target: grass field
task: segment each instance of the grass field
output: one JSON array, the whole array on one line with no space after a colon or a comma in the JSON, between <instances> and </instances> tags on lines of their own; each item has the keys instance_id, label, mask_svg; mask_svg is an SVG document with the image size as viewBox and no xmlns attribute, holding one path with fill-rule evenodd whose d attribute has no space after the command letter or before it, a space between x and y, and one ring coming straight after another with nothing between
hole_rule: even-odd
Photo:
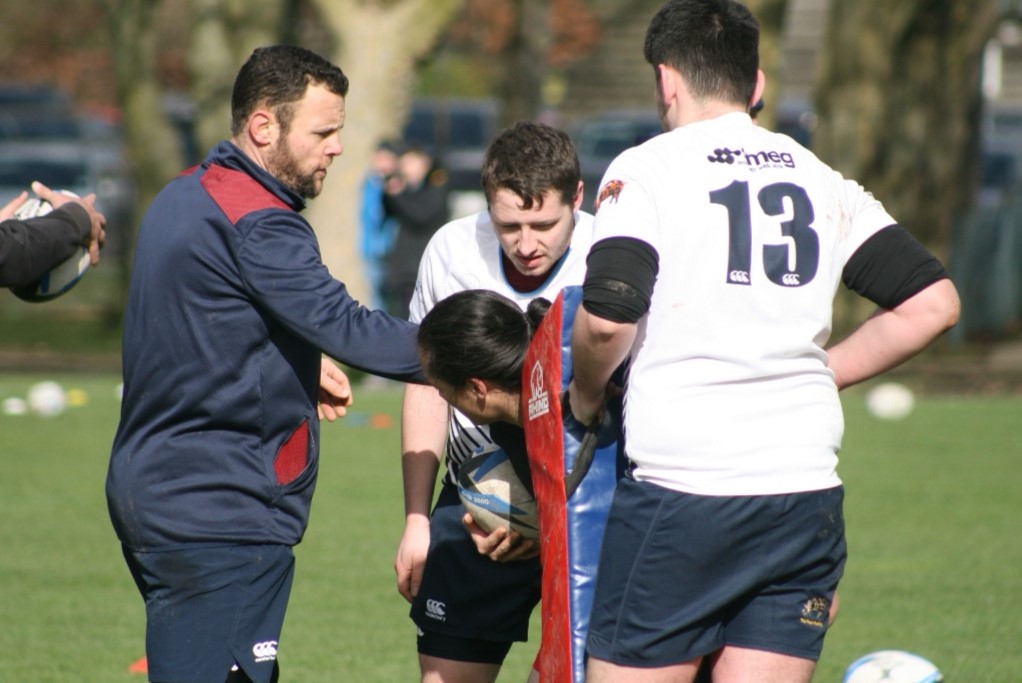
<instances>
[{"instance_id":1,"label":"grass field","mask_svg":"<svg viewBox=\"0 0 1022 683\"><path fill-rule=\"evenodd\" d=\"M1022 502L1022 397L924 397L908 420L892 423L875 421L863 411L860 391L845 395L847 427L841 470L847 488L846 509L850 555L842 590L840 619L831 631L815 681L837 683L849 661L868 651L891 648L911 650L937 662L951 683L1002 683L1022 680ZM127 669L143 652L144 622L142 605L128 575L107 516L103 488L108 450L117 419L116 377L104 375L48 377L85 392L89 401L57 418L0 416L0 539L0 680L9 683L128 683L145 680ZM392 561L402 523L397 424L398 390L359 391L352 416L343 424L324 425L321 478L306 539L299 547L296 583L282 639L280 658L285 680L310 683L415 681L417 677L413 630L405 604L394 589ZM524 682L536 642L513 648L500 682ZM22 395L39 376L0 374L0 399Z\"/></svg>"}]
</instances>

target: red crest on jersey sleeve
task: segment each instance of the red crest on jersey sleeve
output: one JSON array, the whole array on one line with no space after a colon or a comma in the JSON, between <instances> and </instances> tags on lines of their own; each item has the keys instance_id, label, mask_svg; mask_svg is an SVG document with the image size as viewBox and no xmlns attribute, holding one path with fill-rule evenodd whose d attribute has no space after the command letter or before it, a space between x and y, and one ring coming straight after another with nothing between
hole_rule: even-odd
<instances>
[{"instance_id":1,"label":"red crest on jersey sleeve","mask_svg":"<svg viewBox=\"0 0 1022 683\"><path fill-rule=\"evenodd\" d=\"M613 179L604 184L599 193L595 202L594 211L598 211L601 205L605 200L609 199L616 203L625 184L623 180Z\"/></svg>"}]
</instances>

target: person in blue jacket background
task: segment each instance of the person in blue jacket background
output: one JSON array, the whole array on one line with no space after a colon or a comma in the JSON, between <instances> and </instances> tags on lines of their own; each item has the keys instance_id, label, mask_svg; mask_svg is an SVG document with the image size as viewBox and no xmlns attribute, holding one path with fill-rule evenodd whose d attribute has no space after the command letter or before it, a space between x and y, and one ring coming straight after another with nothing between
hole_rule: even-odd
<instances>
[{"instance_id":1,"label":"person in blue jacket background","mask_svg":"<svg viewBox=\"0 0 1022 683\"><path fill-rule=\"evenodd\" d=\"M152 202L140 226L124 323L122 412L111 453L106 489L111 517L128 565L146 605L148 673L151 681L211 683L278 680L277 647L294 571L293 547L305 532L318 469L320 372L323 353L359 370L403 381L422 381L413 324L361 306L324 267L315 233L299 211L320 192L331 161L341 153L347 78L338 67L302 47L279 45L256 49L237 75L232 96L232 138L215 146L201 164L171 181ZM322 387L334 386L333 405L341 409L350 397L344 377L324 378Z\"/></svg>"},{"instance_id":2,"label":"person in blue jacket background","mask_svg":"<svg viewBox=\"0 0 1022 683\"><path fill-rule=\"evenodd\" d=\"M359 247L363 267L370 285L370 305L375 308L384 307L383 287L386 274L385 262L394 245L398 229L397 221L385 213L384 196L385 186L398 171L398 158L401 150L398 144L387 139L378 144L374 151L369 168L362 182L359 218Z\"/></svg>"}]
</instances>

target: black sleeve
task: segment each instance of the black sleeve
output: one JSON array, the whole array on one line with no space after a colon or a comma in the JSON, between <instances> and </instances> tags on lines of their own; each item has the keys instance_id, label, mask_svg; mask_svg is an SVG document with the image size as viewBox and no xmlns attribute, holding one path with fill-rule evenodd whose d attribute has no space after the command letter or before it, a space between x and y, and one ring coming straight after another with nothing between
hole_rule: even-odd
<instances>
[{"instance_id":1,"label":"black sleeve","mask_svg":"<svg viewBox=\"0 0 1022 683\"><path fill-rule=\"evenodd\" d=\"M862 244L851 257L843 270L842 279L847 287L883 308L892 309L935 282L949 276L940 261L934 256L904 228L898 225L892 225L876 233Z\"/></svg>"},{"instance_id":2,"label":"black sleeve","mask_svg":"<svg viewBox=\"0 0 1022 683\"><path fill-rule=\"evenodd\" d=\"M598 241L592 247L588 256L586 276L583 285L583 295L582 304L586 311L604 319L620 323L635 323L649 310L652 294L659 268L659 255L651 245L635 238L614 237Z\"/></svg>"},{"instance_id":3,"label":"black sleeve","mask_svg":"<svg viewBox=\"0 0 1022 683\"><path fill-rule=\"evenodd\" d=\"M91 230L91 220L85 208L75 203L69 203L45 216L23 220L11 219L0 223L0 287L19 287L31 284L56 265L73 255L78 246L82 245Z\"/></svg>"}]
</instances>

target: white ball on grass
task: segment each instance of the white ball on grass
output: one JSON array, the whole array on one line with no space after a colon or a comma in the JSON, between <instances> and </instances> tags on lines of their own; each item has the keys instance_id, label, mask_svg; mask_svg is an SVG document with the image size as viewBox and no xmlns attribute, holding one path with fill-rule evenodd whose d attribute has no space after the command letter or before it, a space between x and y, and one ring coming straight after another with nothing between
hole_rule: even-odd
<instances>
[{"instance_id":1,"label":"white ball on grass","mask_svg":"<svg viewBox=\"0 0 1022 683\"><path fill-rule=\"evenodd\" d=\"M909 388L902 384L895 382L884 382L870 389L865 396L865 402L867 410L874 417L884 420L901 420L908 416L914 408L915 401L914 394Z\"/></svg>"},{"instance_id":2,"label":"white ball on grass","mask_svg":"<svg viewBox=\"0 0 1022 683\"><path fill-rule=\"evenodd\" d=\"M29 389L27 397L28 406L33 413L46 417L54 417L63 413L67 406L67 396L62 386L54 381L44 381L32 385Z\"/></svg>"},{"instance_id":3,"label":"white ball on grass","mask_svg":"<svg viewBox=\"0 0 1022 683\"><path fill-rule=\"evenodd\" d=\"M23 415L27 412L28 408L25 400L17 397L11 397L4 400L2 404L2 408L3 414L10 416L18 416Z\"/></svg>"}]
</instances>

